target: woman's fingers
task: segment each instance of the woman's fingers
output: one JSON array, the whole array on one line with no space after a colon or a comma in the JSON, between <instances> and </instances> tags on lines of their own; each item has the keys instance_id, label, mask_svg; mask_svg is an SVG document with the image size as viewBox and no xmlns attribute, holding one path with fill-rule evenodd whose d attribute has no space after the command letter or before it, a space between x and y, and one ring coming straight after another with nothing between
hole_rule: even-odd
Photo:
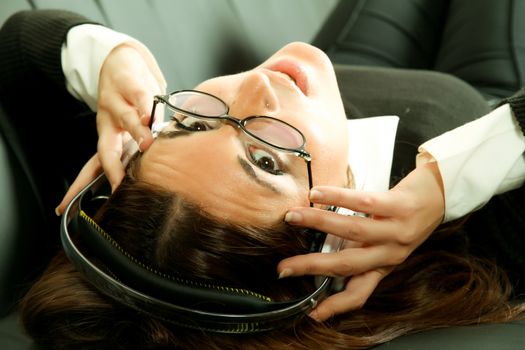
<instances>
[{"instance_id":1,"label":"woman's fingers","mask_svg":"<svg viewBox=\"0 0 525 350\"><path fill-rule=\"evenodd\" d=\"M154 96L163 92L164 87L159 85L157 71L151 72L149 65L149 55L139 48L123 44L112 50L103 64L100 76L98 110L106 113L102 115L97 115L98 131L101 132L101 128L107 126L107 122L98 120L103 117L112 122L112 129L117 129L121 132L129 132L138 145L140 149L144 151L149 147L153 140L152 134L148 127ZM150 64L153 68L157 67L154 61Z\"/></svg>"},{"instance_id":2,"label":"woman's fingers","mask_svg":"<svg viewBox=\"0 0 525 350\"><path fill-rule=\"evenodd\" d=\"M277 270L281 278L290 276L313 275L321 275L338 277L340 276L345 277L362 273L377 268L384 266L392 266L401 263L409 253L400 248L390 249L391 247L384 245L374 246L344 249L335 253L312 253L303 255L299 255L284 259L277 265Z\"/></svg>"},{"instance_id":3,"label":"woman's fingers","mask_svg":"<svg viewBox=\"0 0 525 350\"><path fill-rule=\"evenodd\" d=\"M111 185L113 190L119 185L124 175L124 170L121 161L123 143L122 136L119 130L114 128L112 124L108 121L108 125L99 128L99 137L97 147L97 151L101 165ZM100 114L105 112L99 112Z\"/></svg>"},{"instance_id":4,"label":"woman's fingers","mask_svg":"<svg viewBox=\"0 0 525 350\"><path fill-rule=\"evenodd\" d=\"M382 277L369 271L386 271L385 266L393 267L400 264L429 236L442 220L444 212L444 190L438 166L434 161L417 167L388 192L365 192L328 186L319 186L312 189L309 196L313 203L337 206L368 214L367 218L351 216L347 217L339 214L312 208L291 208L284 219L291 224L318 229L347 239L346 248L337 253L320 253L291 257L280 262L278 266L280 277L310 274L314 275L353 276L345 291L334 295L324 301L312 314L314 318L321 320L360 307L376 287Z\"/></svg>"},{"instance_id":5,"label":"woman's fingers","mask_svg":"<svg viewBox=\"0 0 525 350\"><path fill-rule=\"evenodd\" d=\"M145 115L149 115L151 111L153 103L153 98L150 92L154 89L152 84L145 81L132 80L130 83L128 80L127 84L123 84L121 94L125 97L127 101L130 105L135 107L138 115L141 116Z\"/></svg>"},{"instance_id":6,"label":"woman's fingers","mask_svg":"<svg viewBox=\"0 0 525 350\"><path fill-rule=\"evenodd\" d=\"M344 239L362 242L366 241L371 244L384 242L390 240L392 235L390 224L387 219L381 220L374 220L370 218L358 216L348 216L325 210L314 208L299 207L290 209L285 217L285 221L293 225L297 225L316 229L320 231L336 235Z\"/></svg>"},{"instance_id":7,"label":"woman's fingers","mask_svg":"<svg viewBox=\"0 0 525 350\"><path fill-rule=\"evenodd\" d=\"M333 205L339 207L343 207L358 212L382 216L392 216L401 211L402 202L396 196L395 198L388 192L373 192L361 191L345 188L333 186L315 186L310 193L310 199L313 203L320 204Z\"/></svg>"},{"instance_id":8,"label":"woman's fingers","mask_svg":"<svg viewBox=\"0 0 525 350\"><path fill-rule=\"evenodd\" d=\"M126 110L121 111L120 116L122 127L125 131L129 132L132 137L137 143L140 149L144 151L150 146L153 141L153 137L151 132L149 128L143 124L144 118L139 117L136 110L135 110L130 107Z\"/></svg>"},{"instance_id":9,"label":"woman's fingers","mask_svg":"<svg viewBox=\"0 0 525 350\"><path fill-rule=\"evenodd\" d=\"M99 135L97 150L103 168L111 184L113 189L119 185L124 175L124 171L121 161L124 135L127 131L137 143L140 149L144 151L150 146L153 141L153 136L150 129L145 125L149 121L149 117L140 116L138 108L131 105L120 95L115 94L112 96L104 96L105 104L99 108L97 115L97 127ZM138 103L146 103L146 95L140 95Z\"/></svg>"},{"instance_id":10,"label":"woman's fingers","mask_svg":"<svg viewBox=\"0 0 525 350\"><path fill-rule=\"evenodd\" d=\"M318 321L324 321L336 315L351 311L362 307L368 299L379 283L391 270L391 268L378 268L380 269L371 270L361 274L353 276L348 282L344 291L335 294L322 301L309 315L311 317Z\"/></svg>"},{"instance_id":11,"label":"woman's fingers","mask_svg":"<svg viewBox=\"0 0 525 350\"><path fill-rule=\"evenodd\" d=\"M130 134L139 146L141 150L147 149L153 140L152 134L147 125L149 118L149 113L147 116L142 114L137 107L128 103L121 95L115 94L111 97L106 97L107 101L105 105L100 107L97 116L99 134L102 130L102 128L112 124L112 129L120 129L119 132L129 132Z\"/></svg>"},{"instance_id":12,"label":"woman's fingers","mask_svg":"<svg viewBox=\"0 0 525 350\"><path fill-rule=\"evenodd\" d=\"M99 175L101 171L101 166L97 153L89 159L89 160L83 167L72 184L63 198L61 202L55 210L57 215L62 215L67 206L76 194L79 192Z\"/></svg>"},{"instance_id":13,"label":"woman's fingers","mask_svg":"<svg viewBox=\"0 0 525 350\"><path fill-rule=\"evenodd\" d=\"M120 96L122 96L126 105L133 108L135 116L133 122L133 126L139 127L145 133L151 134L148 127L151 116L154 96L162 93L154 78L149 74L144 74L138 79L131 79L120 87L119 85ZM138 141L131 129L124 127L125 130L129 131L137 142ZM115 117L119 115L116 109L113 114Z\"/></svg>"}]
</instances>

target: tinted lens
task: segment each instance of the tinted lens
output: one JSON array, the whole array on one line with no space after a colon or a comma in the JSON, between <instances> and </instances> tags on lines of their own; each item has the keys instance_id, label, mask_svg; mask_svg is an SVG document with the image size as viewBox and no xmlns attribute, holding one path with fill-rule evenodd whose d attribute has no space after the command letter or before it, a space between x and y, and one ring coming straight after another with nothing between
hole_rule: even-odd
<instances>
[{"instance_id":1,"label":"tinted lens","mask_svg":"<svg viewBox=\"0 0 525 350\"><path fill-rule=\"evenodd\" d=\"M188 91L182 91L171 94L169 98L169 103L174 106L185 111L207 117L216 117L221 116L227 113L228 107L219 99L210 95L203 93Z\"/></svg>"},{"instance_id":2,"label":"tinted lens","mask_svg":"<svg viewBox=\"0 0 525 350\"><path fill-rule=\"evenodd\" d=\"M289 149L294 149L301 148L304 144L305 141L302 134L295 128L287 124L275 119L264 117L259 117L246 120L245 126L246 130L256 137L265 141L268 143L278 147Z\"/></svg>"}]
</instances>

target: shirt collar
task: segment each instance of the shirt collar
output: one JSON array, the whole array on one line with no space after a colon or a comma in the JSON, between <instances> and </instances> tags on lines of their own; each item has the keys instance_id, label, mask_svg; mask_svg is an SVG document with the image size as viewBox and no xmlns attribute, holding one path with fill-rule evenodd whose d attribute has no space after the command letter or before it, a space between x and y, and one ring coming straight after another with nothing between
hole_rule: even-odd
<instances>
[{"instance_id":1,"label":"shirt collar","mask_svg":"<svg viewBox=\"0 0 525 350\"><path fill-rule=\"evenodd\" d=\"M379 116L375 117L348 120L347 125L349 140L349 156L348 161L354 175L355 188L359 190L374 191L388 191L389 185L395 139L399 118L396 116Z\"/></svg>"}]
</instances>

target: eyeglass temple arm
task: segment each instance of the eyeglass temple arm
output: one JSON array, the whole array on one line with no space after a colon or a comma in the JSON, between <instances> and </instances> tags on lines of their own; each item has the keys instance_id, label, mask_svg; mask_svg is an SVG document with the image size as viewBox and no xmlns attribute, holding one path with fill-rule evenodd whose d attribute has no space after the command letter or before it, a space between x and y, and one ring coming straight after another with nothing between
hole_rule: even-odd
<instances>
[{"instance_id":1,"label":"eyeglass temple arm","mask_svg":"<svg viewBox=\"0 0 525 350\"><path fill-rule=\"evenodd\" d=\"M309 192L310 192L313 186L312 172L311 167L311 158L309 157L303 157L307 165L308 178ZM310 200L310 207L313 207L313 204Z\"/></svg>"},{"instance_id":2,"label":"eyeglass temple arm","mask_svg":"<svg viewBox=\"0 0 525 350\"><path fill-rule=\"evenodd\" d=\"M157 95L155 96L154 97L154 101L151 113L150 118L148 125L150 129L151 131L152 129L153 124L156 108L156 107L159 102L166 103L166 97L167 99L168 95Z\"/></svg>"},{"instance_id":3,"label":"eyeglass temple arm","mask_svg":"<svg viewBox=\"0 0 525 350\"><path fill-rule=\"evenodd\" d=\"M150 119L148 125L150 130L152 130L152 127L155 115L156 107L160 100L159 100L158 96L155 96L154 99L154 101L152 109L150 116Z\"/></svg>"}]
</instances>

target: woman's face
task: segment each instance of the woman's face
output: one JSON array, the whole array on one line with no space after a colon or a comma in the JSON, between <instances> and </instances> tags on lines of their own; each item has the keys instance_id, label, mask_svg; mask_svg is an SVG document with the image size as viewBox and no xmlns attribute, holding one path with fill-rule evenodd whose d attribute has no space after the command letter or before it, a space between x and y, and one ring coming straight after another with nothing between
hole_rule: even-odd
<instances>
[{"instance_id":1,"label":"woman's face","mask_svg":"<svg viewBox=\"0 0 525 350\"><path fill-rule=\"evenodd\" d=\"M305 161L290 153L280 152L246 138L239 128L226 123L220 128L208 131L178 134L168 133L174 137L159 137L142 157L140 175L142 179L178 193L190 201L199 205L210 214L231 222L268 225L282 219L288 208L295 206L308 206L308 175ZM254 115L265 115L280 119L294 126L302 132L306 139L305 150L311 154L313 184L342 186L346 184L347 152L346 120L332 64L323 52L309 45L301 43L293 43L284 47L259 66L247 72L207 80L194 88L219 97L230 107L229 114L239 120ZM166 128L174 130L174 123ZM269 168L267 160L271 160Z\"/></svg>"}]
</instances>

